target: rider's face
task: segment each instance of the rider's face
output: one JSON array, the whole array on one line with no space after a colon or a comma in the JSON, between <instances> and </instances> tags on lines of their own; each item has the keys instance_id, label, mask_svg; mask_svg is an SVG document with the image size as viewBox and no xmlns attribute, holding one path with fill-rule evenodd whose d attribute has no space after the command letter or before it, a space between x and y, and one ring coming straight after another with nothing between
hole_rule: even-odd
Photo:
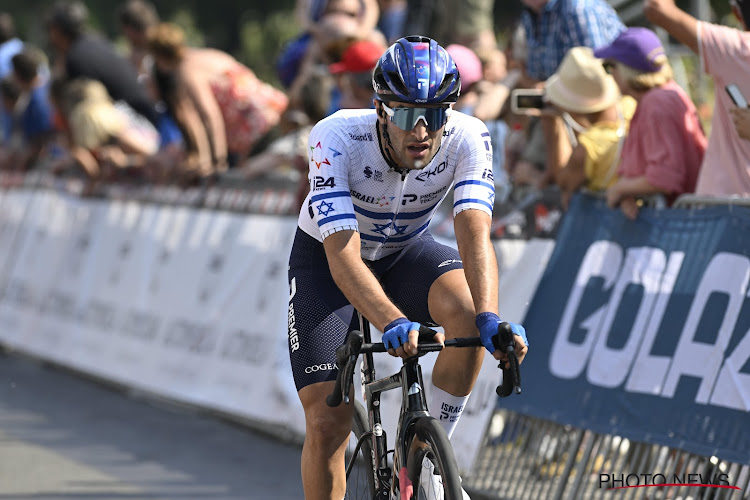
<instances>
[{"instance_id":1,"label":"rider's face","mask_svg":"<svg viewBox=\"0 0 750 500\"><path fill-rule=\"evenodd\" d=\"M395 125L382 108L382 103L376 100L375 104L379 112L377 117L382 127L386 126L390 140L390 148L385 140L383 146L388 148L394 160L399 167L410 169L420 169L427 165L436 154L440 146L445 125L434 131L430 130L423 119L418 120L412 130L404 130ZM413 104L394 102L385 103L391 108L398 107L425 107Z\"/></svg>"}]
</instances>

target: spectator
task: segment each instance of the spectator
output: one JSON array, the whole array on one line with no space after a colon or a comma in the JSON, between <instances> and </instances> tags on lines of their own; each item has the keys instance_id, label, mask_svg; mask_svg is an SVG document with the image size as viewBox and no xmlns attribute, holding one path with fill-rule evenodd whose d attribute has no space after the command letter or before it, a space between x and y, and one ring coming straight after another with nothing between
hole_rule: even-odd
<instances>
[{"instance_id":1,"label":"spectator","mask_svg":"<svg viewBox=\"0 0 750 500\"><path fill-rule=\"evenodd\" d=\"M350 44L357 40L369 40L383 46L387 45L385 39L381 33L366 26L355 16L338 11L327 12L314 24L310 26L306 35L301 36L307 40L304 44L294 43L290 46L297 52L298 62L293 57L285 61L286 54L282 54L280 61L284 61L286 66L281 74L290 81L288 95L293 106L299 106L299 92L309 76L317 72L319 68L341 60L343 53ZM331 97L331 108L329 114L340 109L340 95L335 87Z\"/></svg>"},{"instance_id":2,"label":"spectator","mask_svg":"<svg viewBox=\"0 0 750 500\"><path fill-rule=\"evenodd\" d=\"M407 11L407 0L378 0L378 5L380 13L377 28L385 37L388 44L392 43L399 38L405 35L404 29Z\"/></svg>"},{"instance_id":3,"label":"spectator","mask_svg":"<svg viewBox=\"0 0 750 500\"><path fill-rule=\"evenodd\" d=\"M404 31L408 34L420 33L440 41L444 46L455 43L467 46L473 49L497 47L497 41L494 33L493 16L494 0L447 0L439 3L432 0L407 0L407 11Z\"/></svg>"},{"instance_id":4,"label":"spectator","mask_svg":"<svg viewBox=\"0 0 750 500\"><path fill-rule=\"evenodd\" d=\"M606 73L601 60L595 58L592 50L587 47L576 47L569 50L558 70L545 82L545 96L561 115L560 121L569 125L575 133L575 140L571 150L569 141L560 134L558 144L548 145L552 150L557 149L561 164L555 179L563 194L562 205L566 206L572 193L583 187L591 191L603 192L617 180L616 172L629 123L636 108L636 101L630 96L621 97L619 89L614 79Z\"/></svg>"},{"instance_id":5,"label":"spectator","mask_svg":"<svg viewBox=\"0 0 750 500\"><path fill-rule=\"evenodd\" d=\"M13 157L14 167L26 170L32 167L53 131L52 110L48 97L48 81L40 75L40 67L44 66L44 58L41 52L32 48L26 47L23 51L13 56L11 60L12 66L12 77L20 89L20 93L13 110L13 124L10 137L17 136L16 140L10 139L16 152Z\"/></svg>"},{"instance_id":6,"label":"spectator","mask_svg":"<svg viewBox=\"0 0 750 500\"><path fill-rule=\"evenodd\" d=\"M747 31L750 18L750 0L731 0L732 10L740 23L742 30L700 21L677 7L673 0L646 0L644 4L646 16L655 24L664 28L675 38L698 54L703 68L714 80L715 96L710 138L696 188L696 195L723 196L738 194L746 197L750 195L750 143L740 139L734 125L732 112L735 106L723 88L729 84L737 84L745 96L750 97L750 35Z\"/></svg>"},{"instance_id":7,"label":"spectator","mask_svg":"<svg viewBox=\"0 0 750 500\"><path fill-rule=\"evenodd\" d=\"M139 170L145 162L147 157L158 152L159 136L152 127L144 126L144 119L128 109L112 101L103 84L96 80L78 79L68 83L64 91L65 105L69 111L67 118L72 144L72 156L79 163L90 178L96 180L111 180L123 177L126 171Z\"/></svg>"},{"instance_id":8,"label":"spectator","mask_svg":"<svg viewBox=\"0 0 750 500\"><path fill-rule=\"evenodd\" d=\"M556 71L567 51L574 47L583 46L594 48L608 44L625 29L615 10L604 0L522 0L524 11L521 18L525 36L525 73L518 86L529 88L538 87ZM535 124L537 118L531 121L533 129L530 131L528 144L522 155L522 159L530 166L542 172L537 187L542 188L554 178L554 167L559 161L553 153L545 151L545 145L558 143L560 133L553 116L540 118L541 127Z\"/></svg>"},{"instance_id":9,"label":"spectator","mask_svg":"<svg viewBox=\"0 0 750 500\"><path fill-rule=\"evenodd\" d=\"M16 37L15 26L11 15L4 12L0 12L0 79L8 75L12 69L11 62L12 57L23 49L23 43L20 39Z\"/></svg>"},{"instance_id":10,"label":"spectator","mask_svg":"<svg viewBox=\"0 0 750 500\"><path fill-rule=\"evenodd\" d=\"M484 121L489 121L497 118L510 92L510 88L516 84L518 74L511 75L517 78L512 78L498 82L494 82L484 79L484 69L481 61L477 54L470 48L456 44L452 44L445 48L457 64L462 80L462 92L455 106L457 110L476 117Z\"/></svg>"},{"instance_id":11,"label":"spectator","mask_svg":"<svg viewBox=\"0 0 750 500\"><path fill-rule=\"evenodd\" d=\"M368 33L375 29L380 15L379 8L377 0L297 0L296 8L298 21L305 30L313 27L319 23L326 15L334 14L338 14L349 17L356 22L361 33Z\"/></svg>"},{"instance_id":12,"label":"spectator","mask_svg":"<svg viewBox=\"0 0 750 500\"><path fill-rule=\"evenodd\" d=\"M521 18L525 33L527 58L525 67L528 77L536 83L547 79L555 72L568 50L574 47L583 46L594 48L608 44L625 29L615 10L604 0L521 0L525 7Z\"/></svg>"},{"instance_id":13,"label":"spectator","mask_svg":"<svg viewBox=\"0 0 750 500\"><path fill-rule=\"evenodd\" d=\"M174 82L173 87L165 98L186 139L198 156L200 168L199 175L203 177L222 171L228 166L230 153L238 164L245 161L254 149L278 123L288 103L286 94L259 80L251 70L226 53L215 49L186 47L183 31L175 25L162 23L149 34L149 49L154 58L156 68Z\"/></svg>"},{"instance_id":14,"label":"spectator","mask_svg":"<svg viewBox=\"0 0 750 500\"><path fill-rule=\"evenodd\" d=\"M329 71L336 79L336 83L340 93L340 109L359 109L374 108L374 96L372 84L372 72L376 64L386 47L375 42L366 40L352 42L344 52L341 61L329 65Z\"/></svg>"},{"instance_id":15,"label":"spectator","mask_svg":"<svg viewBox=\"0 0 750 500\"><path fill-rule=\"evenodd\" d=\"M56 74L70 79L87 78L100 81L105 87L109 95L116 101L123 101L138 113L150 121L155 127L159 124L153 101L148 95L144 87L138 84L136 69L123 57L117 53L111 43L99 37L85 33L88 16L88 12L84 4L78 1L59 0L51 9L46 21L48 38L58 57Z\"/></svg>"},{"instance_id":16,"label":"spectator","mask_svg":"<svg viewBox=\"0 0 750 500\"><path fill-rule=\"evenodd\" d=\"M681 194L694 192L707 143L694 105L687 94L673 81L672 70L660 41L654 32L645 28L628 28L612 44L595 50L596 57L604 59L622 93L633 97L638 103L622 152L618 172L619 180L607 189L607 202L610 207L620 206L628 218L636 219L638 211L637 198L660 194L665 195L668 204Z\"/></svg>"},{"instance_id":17,"label":"spectator","mask_svg":"<svg viewBox=\"0 0 750 500\"><path fill-rule=\"evenodd\" d=\"M482 76L483 80L495 83L501 83L508 75L507 59L505 54L499 47L492 47L490 48L481 48L474 51L482 64Z\"/></svg>"},{"instance_id":18,"label":"spectator","mask_svg":"<svg viewBox=\"0 0 750 500\"><path fill-rule=\"evenodd\" d=\"M3 120L1 133L4 141L0 144L0 170L9 169L14 163L14 158L19 145L11 143L13 124L12 116L21 93L21 89L13 78L8 76L0 80L0 94L2 101L0 108L0 115L9 119Z\"/></svg>"},{"instance_id":19,"label":"spectator","mask_svg":"<svg viewBox=\"0 0 750 500\"><path fill-rule=\"evenodd\" d=\"M457 44L452 44L445 48L453 59L461 76L462 90L454 109L478 118L486 123L495 152L493 156L493 179L496 190L496 203L504 201L510 190L510 181L504 167L505 157L503 153L508 132L507 124L499 118L510 91L509 84L505 82L494 82L484 79L484 69L481 61L476 53L471 49L465 46ZM501 54L500 50L494 49Z\"/></svg>"},{"instance_id":20,"label":"spectator","mask_svg":"<svg viewBox=\"0 0 750 500\"><path fill-rule=\"evenodd\" d=\"M313 125L327 116L329 105L330 90L334 85L333 79L327 71L322 70L311 75L300 91L301 105L300 109L288 109L282 119L282 137L276 140L264 151L251 157L243 168L242 173L245 179L253 179L262 175L278 178L285 178L298 184L296 202L299 209L309 190L307 179L309 160L308 138ZM370 82L371 95L372 87Z\"/></svg>"},{"instance_id":21,"label":"spectator","mask_svg":"<svg viewBox=\"0 0 750 500\"><path fill-rule=\"evenodd\" d=\"M120 30L127 42L129 52L128 56L131 63L136 69L141 82L147 80L152 70L153 60L148 52L147 39L148 30L159 24L159 17L154 5L144 0L128 0L119 9L117 18Z\"/></svg>"},{"instance_id":22,"label":"spectator","mask_svg":"<svg viewBox=\"0 0 750 500\"><path fill-rule=\"evenodd\" d=\"M120 8L118 12L118 23L121 31L127 42L129 51L128 56L130 61L137 71L139 83L147 90L151 99L157 103L155 107L156 119L156 125L160 138L160 151L182 151L184 145L181 133L172 116L167 112L166 105L162 100L159 83L165 83L154 72L153 59L148 50L148 31L159 25L159 17L154 5L144 0L127 0Z\"/></svg>"},{"instance_id":23,"label":"spectator","mask_svg":"<svg viewBox=\"0 0 750 500\"><path fill-rule=\"evenodd\" d=\"M750 109L746 108L735 108L731 110L733 121L739 137L747 141L750 141Z\"/></svg>"},{"instance_id":24,"label":"spectator","mask_svg":"<svg viewBox=\"0 0 750 500\"><path fill-rule=\"evenodd\" d=\"M0 79L4 79L12 71L11 58L23 49L23 43L20 39L16 37L13 19L11 15L4 12L0 12ZM12 127L11 115L5 110L0 108L0 130L8 133ZM0 136L0 145L10 138L5 133Z\"/></svg>"}]
</instances>

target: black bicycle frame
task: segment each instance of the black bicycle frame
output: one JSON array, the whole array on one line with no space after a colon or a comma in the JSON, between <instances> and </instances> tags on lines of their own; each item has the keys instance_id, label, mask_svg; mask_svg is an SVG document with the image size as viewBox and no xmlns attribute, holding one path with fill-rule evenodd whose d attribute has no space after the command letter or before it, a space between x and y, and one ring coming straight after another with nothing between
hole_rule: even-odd
<instances>
[{"instance_id":1,"label":"black bicycle frame","mask_svg":"<svg viewBox=\"0 0 750 500\"><path fill-rule=\"evenodd\" d=\"M362 354L361 380L367 411L370 430L360 437L354 453L355 457L365 439L370 439L372 451L371 461L377 498L387 500L391 487L391 469L388 465L388 454L386 434L383 428L380 409L382 392L402 387L402 401L397 426L397 438L395 442L394 471L396 478L411 444L407 439L415 420L428 416L421 369L418 358L427 353L439 351L446 347L482 347L480 337L457 338L446 340L443 344L431 341L436 331L421 326L417 355L405 359L399 372L382 379L376 379L373 352L387 352L383 343L371 343L370 323L358 312L360 330L351 332L345 343L337 348L336 355L339 371L333 393L327 397L326 402L331 408L343 403L349 404L354 369L357 357ZM496 348L508 354L509 368L503 367L503 383L495 389L499 396L506 397L513 393L521 394L519 363L514 351L513 334L509 323L501 323L492 341ZM352 471L349 467L347 475Z\"/></svg>"},{"instance_id":2,"label":"black bicycle frame","mask_svg":"<svg viewBox=\"0 0 750 500\"><path fill-rule=\"evenodd\" d=\"M416 419L428 416L421 369L417 356L406 359L399 372L382 379L376 379L372 351L363 350L361 377L371 432L373 469L377 471L375 482L377 495L386 498L391 487L390 480L393 476L387 460L387 437L382 425L380 409L380 396L382 392L402 387L402 410L399 415L394 462L394 468L398 469L403 458L407 456L407 433ZM359 314L360 330L363 334L365 344L371 344L370 322ZM398 470L393 471L397 478Z\"/></svg>"}]
</instances>

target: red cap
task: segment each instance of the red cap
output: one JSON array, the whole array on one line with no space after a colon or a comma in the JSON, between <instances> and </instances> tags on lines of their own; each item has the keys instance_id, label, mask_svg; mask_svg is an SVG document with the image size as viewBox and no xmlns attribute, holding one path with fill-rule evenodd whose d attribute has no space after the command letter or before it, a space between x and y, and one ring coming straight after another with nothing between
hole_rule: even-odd
<instances>
[{"instance_id":1,"label":"red cap","mask_svg":"<svg viewBox=\"0 0 750 500\"><path fill-rule=\"evenodd\" d=\"M385 50L382 46L374 42L366 40L352 42L343 53L341 61L329 65L329 71L333 74L348 72L359 73L373 70L378 60Z\"/></svg>"}]
</instances>

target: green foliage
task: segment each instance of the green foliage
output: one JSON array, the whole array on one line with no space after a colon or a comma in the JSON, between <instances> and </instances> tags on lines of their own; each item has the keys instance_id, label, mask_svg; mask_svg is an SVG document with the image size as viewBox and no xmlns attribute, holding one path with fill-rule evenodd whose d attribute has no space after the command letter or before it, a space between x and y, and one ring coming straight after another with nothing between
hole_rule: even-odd
<instances>
[{"instance_id":1,"label":"green foliage","mask_svg":"<svg viewBox=\"0 0 750 500\"><path fill-rule=\"evenodd\" d=\"M202 47L205 43L205 39L203 34L195 22L194 16L192 11L182 8L176 11L167 21L171 22L179 26L184 31L186 43L190 46L197 47Z\"/></svg>"},{"instance_id":2,"label":"green foliage","mask_svg":"<svg viewBox=\"0 0 750 500\"><path fill-rule=\"evenodd\" d=\"M259 15L255 12L248 12L244 17L244 21L240 27L240 38L241 50L239 59L246 64L263 80L276 85L279 84L275 69L276 58L284 44L291 39L298 33L299 29L293 20L294 18L292 10L274 12L266 16Z\"/></svg>"}]
</instances>

